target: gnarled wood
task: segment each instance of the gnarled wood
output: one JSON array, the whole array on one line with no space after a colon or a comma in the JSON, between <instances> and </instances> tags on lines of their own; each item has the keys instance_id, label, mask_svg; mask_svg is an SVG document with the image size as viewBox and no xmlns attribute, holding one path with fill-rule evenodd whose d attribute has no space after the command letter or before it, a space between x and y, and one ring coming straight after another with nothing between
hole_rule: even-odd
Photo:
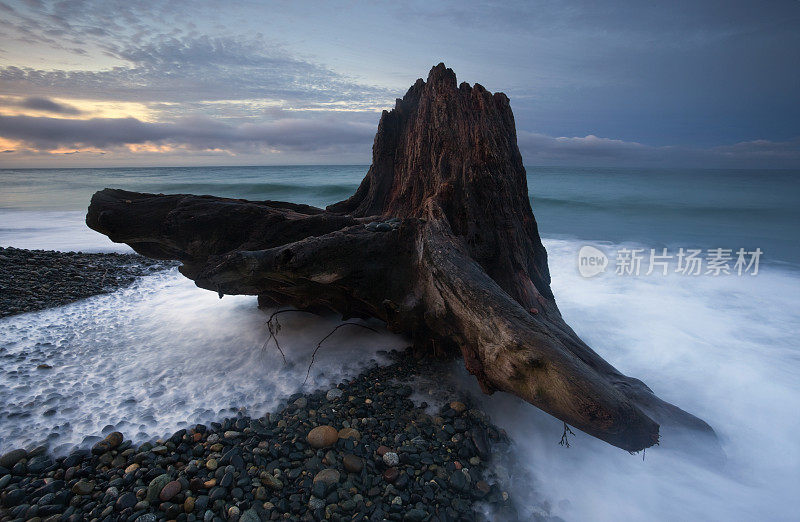
<instances>
[{"instance_id":1,"label":"gnarled wood","mask_svg":"<svg viewBox=\"0 0 800 522\"><path fill-rule=\"evenodd\" d=\"M309 310L333 310L347 317L374 317L385 321L391 330L411 336L419 353L460 354L487 394L497 390L512 393L573 426L621 448L634 452L659 442L659 423L672 423L710 433L708 424L655 396L641 381L625 376L591 350L562 319L552 293L546 255L530 205L525 171L516 141L514 118L506 95L489 93L479 85L456 84L455 73L440 64L431 70L427 83L419 79L392 111L383 113L373 148L373 164L353 197L324 209L271 201L256 202L202 196L143 194L107 189L93 195L86 224L147 256L182 260L182 272L199 286L223 294L258 294L260 304L288 305Z\"/></svg>"}]
</instances>

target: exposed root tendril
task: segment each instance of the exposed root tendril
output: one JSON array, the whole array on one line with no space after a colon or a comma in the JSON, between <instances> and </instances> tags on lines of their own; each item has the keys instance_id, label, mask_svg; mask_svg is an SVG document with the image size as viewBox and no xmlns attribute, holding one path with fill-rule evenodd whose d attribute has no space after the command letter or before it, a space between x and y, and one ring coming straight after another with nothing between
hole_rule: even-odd
<instances>
[{"instance_id":1,"label":"exposed root tendril","mask_svg":"<svg viewBox=\"0 0 800 522\"><path fill-rule=\"evenodd\" d=\"M565 421L563 424L564 428L561 439L559 445L569 448L570 444L568 439L568 435L576 436L575 434L569 427Z\"/></svg>"}]
</instances>

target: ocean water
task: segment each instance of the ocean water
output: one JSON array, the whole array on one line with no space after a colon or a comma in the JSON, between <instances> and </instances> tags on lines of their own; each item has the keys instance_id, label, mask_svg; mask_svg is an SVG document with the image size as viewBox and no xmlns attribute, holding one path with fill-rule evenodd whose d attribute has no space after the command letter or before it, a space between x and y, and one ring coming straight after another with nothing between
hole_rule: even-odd
<instances>
[{"instance_id":1,"label":"ocean water","mask_svg":"<svg viewBox=\"0 0 800 522\"><path fill-rule=\"evenodd\" d=\"M800 172L774 171L528 168L534 210L548 251L554 291L564 316L582 338L619 369L644 380L661 397L701 416L717 430L725 463L677 450L668 440L643 454L631 455L576 431L569 449L559 445L561 423L516 398L501 394L483 396L460 364L454 363L450 387L472 396L513 439L515 460L497 465L525 516L544 501L564 520L796 520L796 493L800 484L800 349L796 340L800 325ZM381 361L379 350L405 346L404 339L355 328L331 339L304 385L311 349L335 319L287 315L282 332L286 364L272 345L264 348L266 315L256 309L253 297L227 296L221 301L173 271L145 278L129 288L62 307L0 320L0 451L45 440L64 451L111 424L137 440L165 435L188 423L210 421L242 408L257 415L274 407L278 398L304 387L325 386L358 371L370 359ZM127 249L86 228L82 220L91 193L106 186L153 192L205 193L253 199L279 199L322 206L349 197L366 171L366 166L323 167L0 170L0 246L97 251ZM672 258L668 275L646 274L649 249L674 255L682 248L762 251L757 274L701 275L680 275ZM588 244L607 254L610 266L594 278L581 277L578 268L578 251ZM616 275L615 262L622 248L643 250L641 274ZM418 395L443 390L443 383L418 383ZM55 368L49 371L34 369L45 360Z\"/></svg>"}]
</instances>

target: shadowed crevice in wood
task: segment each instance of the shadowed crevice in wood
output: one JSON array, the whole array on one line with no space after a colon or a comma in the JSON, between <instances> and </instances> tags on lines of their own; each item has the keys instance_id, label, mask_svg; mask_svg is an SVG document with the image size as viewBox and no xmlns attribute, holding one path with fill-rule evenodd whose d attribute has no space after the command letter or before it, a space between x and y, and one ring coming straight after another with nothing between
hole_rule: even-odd
<instances>
[{"instance_id":1,"label":"shadowed crevice in wood","mask_svg":"<svg viewBox=\"0 0 800 522\"><path fill-rule=\"evenodd\" d=\"M551 290L547 258L529 200L526 174L517 145L514 119L507 96L489 92L479 85L457 84L454 72L441 64L432 69L427 81L418 80L390 112L383 112L373 147L373 164L353 197L324 209L272 201L257 202L204 196L143 194L107 189L93 195L86 224L150 257L182 260L181 271L199 286L223 294L257 294L261 305L293 306L305 310L332 310L346 317L373 317L385 321L390 330L410 336L418 353L436 356L460 354L485 392L502 391L514 394L569 424L620 448L635 452L659 442L659 424L669 423L713 434L707 423L658 398L643 382L620 373L585 344L562 319Z\"/></svg>"}]
</instances>

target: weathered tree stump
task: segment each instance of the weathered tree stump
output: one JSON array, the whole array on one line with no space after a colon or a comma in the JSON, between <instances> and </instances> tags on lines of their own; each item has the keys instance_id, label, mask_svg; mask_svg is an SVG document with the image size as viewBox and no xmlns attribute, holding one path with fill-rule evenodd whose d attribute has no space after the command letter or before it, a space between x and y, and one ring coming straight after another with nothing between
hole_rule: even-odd
<instances>
[{"instance_id":1,"label":"weathered tree stump","mask_svg":"<svg viewBox=\"0 0 800 522\"><path fill-rule=\"evenodd\" d=\"M506 95L488 92L480 85L457 84L454 72L441 64L431 70L427 81L418 80L392 110L382 115L374 143L372 166L353 197L324 209L284 202L235 200L209 196L144 194L106 188L93 196L86 220L88 226L150 257L182 261L181 272L200 287L221 293L259 295L259 305L279 305L314 311L331 310L348 317L372 317L385 321L390 330L410 336L417 353L435 356L462 355L466 366L487 394L497 390L514 394L569 424L625 450L637 451L659 442L659 423L671 423L711 433L707 423L656 397L643 382L623 375L586 345L562 319L551 291L546 252L541 242L528 196L526 174L517 144L514 118Z\"/></svg>"}]
</instances>

